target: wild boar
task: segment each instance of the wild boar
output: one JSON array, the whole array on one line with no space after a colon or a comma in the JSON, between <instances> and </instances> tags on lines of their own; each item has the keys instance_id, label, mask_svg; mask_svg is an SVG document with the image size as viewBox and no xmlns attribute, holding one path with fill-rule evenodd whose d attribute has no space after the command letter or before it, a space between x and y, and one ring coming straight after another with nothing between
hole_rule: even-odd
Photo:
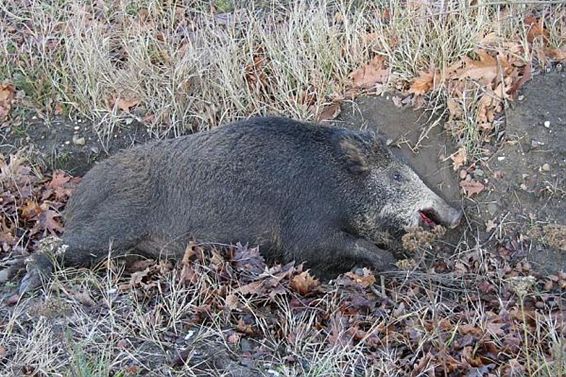
<instances>
[{"instance_id":1,"label":"wild boar","mask_svg":"<svg viewBox=\"0 0 566 377\"><path fill-rule=\"evenodd\" d=\"M258 117L175 139L155 141L123 151L94 166L85 176L68 203L63 243L69 246L59 260L66 266L87 266L109 255L122 255L133 252L152 257L179 258L190 240L229 244L238 242L258 245L262 254L268 259L303 262L316 273L341 272L358 265L368 266L378 271L392 268L395 260L391 252L378 247L385 233L397 234L407 228L440 224L455 228L462 216L462 211L449 205L422 182L412 169L394 156L379 137L370 132L361 132L273 117ZM38 285L42 274L50 275L51 259L38 253L21 285L22 291Z\"/></svg>"}]
</instances>

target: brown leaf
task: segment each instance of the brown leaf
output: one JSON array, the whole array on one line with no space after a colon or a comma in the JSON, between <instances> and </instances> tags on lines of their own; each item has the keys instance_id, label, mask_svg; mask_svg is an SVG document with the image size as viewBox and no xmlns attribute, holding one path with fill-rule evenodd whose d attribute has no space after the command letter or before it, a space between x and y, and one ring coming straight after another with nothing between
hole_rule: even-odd
<instances>
[{"instance_id":1,"label":"brown leaf","mask_svg":"<svg viewBox=\"0 0 566 377\"><path fill-rule=\"evenodd\" d=\"M263 287L263 282L261 281L255 281L240 287L236 290L238 292L245 295L248 294L257 294L261 293L261 289L259 289Z\"/></svg>"},{"instance_id":2,"label":"brown leaf","mask_svg":"<svg viewBox=\"0 0 566 377\"><path fill-rule=\"evenodd\" d=\"M504 323L497 323L491 322L487 324L487 329L489 333L494 335L497 336L501 336L505 335L505 332L503 328L507 325Z\"/></svg>"},{"instance_id":3,"label":"brown leaf","mask_svg":"<svg viewBox=\"0 0 566 377\"><path fill-rule=\"evenodd\" d=\"M236 294L230 294L228 295L227 295L225 300L226 306L229 310L233 310L238 308L239 304L239 300Z\"/></svg>"},{"instance_id":4,"label":"brown leaf","mask_svg":"<svg viewBox=\"0 0 566 377\"><path fill-rule=\"evenodd\" d=\"M135 272L131 274L129 284L130 288L136 287L140 285L143 281L145 279L149 276L150 271L149 267L144 270Z\"/></svg>"},{"instance_id":5,"label":"brown leaf","mask_svg":"<svg viewBox=\"0 0 566 377\"><path fill-rule=\"evenodd\" d=\"M63 228L61 224L57 219L61 217L59 213L49 208L47 204L43 203L40 207L41 207L42 211L39 215L38 222L40 229L47 231L52 235L56 235L62 232Z\"/></svg>"},{"instance_id":6,"label":"brown leaf","mask_svg":"<svg viewBox=\"0 0 566 377\"><path fill-rule=\"evenodd\" d=\"M244 69L244 73L246 82L251 89L259 90L264 88L268 86L269 82L266 70L268 59L262 47L258 47L254 53L251 63L246 65Z\"/></svg>"},{"instance_id":7,"label":"brown leaf","mask_svg":"<svg viewBox=\"0 0 566 377\"><path fill-rule=\"evenodd\" d=\"M259 251L259 247L251 248L241 245L239 242L232 251L232 255L231 262L233 263L237 270L244 271L248 273L259 274L263 272L266 267L265 262Z\"/></svg>"},{"instance_id":8,"label":"brown leaf","mask_svg":"<svg viewBox=\"0 0 566 377\"><path fill-rule=\"evenodd\" d=\"M194 284L198 282L199 281L199 277L190 261L182 264L182 267L179 279L179 281L184 283L187 284Z\"/></svg>"},{"instance_id":9,"label":"brown leaf","mask_svg":"<svg viewBox=\"0 0 566 377\"><path fill-rule=\"evenodd\" d=\"M483 50L479 50L477 53L479 57L479 60L475 60L467 59L465 67L461 71L458 76L458 78L463 79L467 78L480 81L487 84L491 83L497 76L498 68L497 70L498 65L496 59Z\"/></svg>"},{"instance_id":10,"label":"brown leaf","mask_svg":"<svg viewBox=\"0 0 566 377\"><path fill-rule=\"evenodd\" d=\"M450 157L450 158L453 162L453 170L456 171L461 167L467 162L467 153L466 148L463 146L459 148L457 152L453 153Z\"/></svg>"},{"instance_id":11,"label":"brown leaf","mask_svg":"<svg viewBox=\"0 0 566 377\"><path fill-rule=\"evenodd\" d=\"M474 356L474 351L472 347L468 346L463 348L461 352L461 357L471 365L469 366L475 367L479 367L483 365L481 358L475 355Z\"/></svg>"},{"instance_id":12,"label":"brown leaf","mask_svg":"<svg viewBox=\"0 0 566 377\"><path fill-rule=\"evenodd\" d=\"M545 55L550 58L557 61L562 62L566 61L566 46L563 47L559 49L545 48L544 51Z\"/></svg>"},{"instance_id":13,"label":"brown leaf","mask_svg":"<svg viewBox=\"0 0 566 377\"><path fill-rule=\"evenodd\" d=\"M36 218L42 211L42 210L38 203L32 200L28 200L25 205L21 207L21 215L23 219L29 221Z\"/></svg>"},{"instance_id":14,"label":"brown leaf","mask_svg":"<svg viewBox=\"0 0 566 377\"><path fill-rule=\"evenodd\" d=\"M6 84L0 84L0 121L4 120L10 112L15 95L15 86L10 83Z\"/></svg>"},{"instance_id":15,"label":"brown leaf","mask_svg":"<svg viewBox=\"0 0 566 377\"><path fill-rule=\"evenodd\" d=\"M385 68L385 58L381 56L375 56L368 64L354 71L349 75L354 87L358 88L369 89L379 83L383 84L387 82L389 75L389 70Z\"/></svg>"},{"instance_id":16,"label":"brown leaf","mask_svg":"<svg viewBox=\"0 0 566 377\"><path fill-rule=\"evenodd\" d=\"M423 95L433 89L435 85L435 81L437 77L436 73L432 72L421 72L418 77L414 80L409 89L409 93L412 93L416 95Z\"/></svg>"},{"instance_id":17,"label":"brown leaf","mask_svg":"<svg viewBox=\"0 0 566 377\"><path fill-rule=\"evenodd\" d=\"M375 276L373 274L369 269L363 267L362 271L362 275L359 275L351 271L346 273L345 275L351 279L359 285L365 288L366 288L372 285L376 282Z\"/></svg>"},{"instance_id":18,"label":"brown leaf","mask_svg":"<svg viewBox=\"0 0 566 377\"><path fill-rule=\"evenodd\" d=\"M320 122L327 120L331 120L335 118L340 114L341 110L341 106L340 102L336 101L326 106L318 113L317 117L317 121Z\"/></svg>"},{"instance_id":19,"label":"brown leaf","mask_svg":"<svg viewBox=\"0 0 566 377\"><path fill-rule=\"evenodd\" d=\"M243 320L245 319L240 318L238 321L236 326L235 327L237 330L245 334L250 335L254 335L254 331L253 326L252 324L248 324Z\"/></svg>"},{"instance_id":20,"label":"brown leaf","mask_svg":"<svg viewBox=\"0 0 566 377\"><path fill-rule=\"evenodd\" d=\"M69 181L71 177L69 176L64 172L60 170L57 170L53 175L52 180L48 183L48 187L55 189L63 187Z\"/></svg>"},{"instance_id":21,"label":"brown leaf","mask_svg":"<svg viewBox=\"0 0 566 377\"><path fill-rule=\"evenodd\" d=\"M292 278L290 283L290 287L302 295L307 295L320 285L319 279L314 278L310 275L308 271L305 271L297 275Z\"/></svg>"},{"instance_id":22,"label":"brown leaf","mask_svg":"<svg viewBox=\"0 0 566 377\"><path fill-rule=\"evenodd\" d=\"M135 107L136 106L140 103L139 99L134 98L130 98L116 97L114 101L114 105L124 112L129 112L131 108Z\"/></svg>"},{"instance_id":23,"label":"brown leaf","mask_svg":"<svg viewBox=\"0 0 566 377\"><path fill-rule=\"evenodd\" d=\"M424 371L430 367L430 363L432 358L432 354L428 351L417 363L413 366L412 375L413 376L419 376L424 375L423 371Z\"/></svg>"},{"instance_id":24,"label":"brown leaf","mask_svg":"<svg viewBox=\"0 0 566 377\"><path fill-rule=\"evenodd\" d=\"M458 326L458 329L461 335L471 335L478 338L482 336L483 334L483 330L477 326L470 324L463 324Z\"/></svg>"},{"instance_id":25,"label":"brown leaf","mask_svg":"<svg viewBox=\"0 0 566 377\"><path fill-rule=\"evenodd\" d=\"M549 32L544 28L543 19L538 19L532 15L525 17L524 23L528 26L527 39L529 43L532 43L535 39L540 38L544 40L548 40Z\"/></svg>"},{"instance_id":26,"label":"brown leaf","mask_svg":"<svg viewBox=\"0 0 566 377\"><path fill-rule=\"evenodd\" d=\"M191 265L193 260L195 259L202 262L205 258L203 249L193 241L189 241L189 242L186 247L182 260L182 265Z\"/></svg>"},{"instance_id":27,"label":"brown leaf","mask_svg":"<svg viewBox=\"0 0 566 377\"><path fill-rule=\"evenodd\" d=\"M472 180L468 181L465 180L460 182L460 186L464 191L467 196L470 197L475 194L479 194L481 192L485 189L485 186L480 182Z\"/></svg>"},{"instance_id":28,"label":"brown leaf","mask_svg":"<svg viewBox=\"0 0 566 377\"><path fill-rule=\"evenodd\" d=\"M73 177L58 169L53 175L52 180L47 184L47 189L43 195L43 199L47 199L51 196L51 192L55 194L55 200L59 201L63 201L67 199L72 193L72 192L79 181L79 179Z\"/></svg>"}]
</instances>

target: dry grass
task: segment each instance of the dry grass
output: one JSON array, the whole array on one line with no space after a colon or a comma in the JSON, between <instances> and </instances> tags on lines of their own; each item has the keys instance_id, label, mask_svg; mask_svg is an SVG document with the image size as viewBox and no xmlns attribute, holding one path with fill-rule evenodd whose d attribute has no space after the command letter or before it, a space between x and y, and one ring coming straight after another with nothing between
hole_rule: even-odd
<instances>
[{"instance_id":1,"label":"dry grass","mask_svg":"<svg viewBox=\"0 0 566 377\"><path fill-rule=\"evenodd\" d=\"M324 292L310 299L298 297L289 290L268 298L269 292L243 295L237 284L222 282L218 261L194 267L204 267L191 283L183 282L182 269L173 269L164 261L151 267L156 276L141 280L132 275L123 276L122 269L115 266L106 272L59 270L54 281L35 297L26 297L14 307L1 307L0 343L4 351L0 365L0 375L77 376L186 376L207 375L230 376L242 375L299 376L403 376L409 370L418 369L420 374L456 371L464 365L479 366L489 364L478 357L493 357L492 371L505 375L560 376L566 371L564 319L542 307L533 311L532 300L541 300L540 282L528 277L504 278L503 266L495 266L495 259L488 259L473 273L462 275L415 274L392 278L377 299L371 292L334 283L323 287ZM494 302L477 289L487 282L494 288ZM248 348L253 354L253 366L246 366L246 354ZM370 300L371 313L363 315L364 299ZM453 261L458 262L477 252L464 252ZM227 304L228 296L237 296L236 304ZM499 350L498 354L488 353L486 346Z\"/></svg>"},{"instance_id":2,"label":"dry grass","mask_svg":"<svg viewBox=\"0 0 566 377\"><path fill-rule=\"evenodd\" d=\"M495 4L480 0L472 7L467 0L409 3L399 0L369 4L353 1L296 1L286 5L277 2L237 8L230 2L217 2L216 12L203 2L112 1L88 2L68 0L46 2L33 0L8 2L1 5L2 17L0 21L1 74L25 92L27 99L40 107L46 114L56 112L60 104L70 112L95 120L102 135L110 135L114 127L133 117L143 122L157 135L207 129L220 123L256 114L277 113L303 119L313 118L327 101L344 95L349 84L348 74L377 54L386 56L392 71L391 86L401 88L420 72L438 68L442 73L452 64L473 51L488 33L492 33L502 41L522 35L526 38L528 30L522 19L533 10L550 18L550 39L555 46L564 45L564 11L558 6ZM465 139L473 144L479 136L475 133L474 95L471 91L464 109L468 110ZM433 96L432 106L441 110L446 98L445 88L439 86ZM138 104L129 114L120 110L129 104ZM525 39L525 55L531 52Z\"/></svg>"}]
</instances>

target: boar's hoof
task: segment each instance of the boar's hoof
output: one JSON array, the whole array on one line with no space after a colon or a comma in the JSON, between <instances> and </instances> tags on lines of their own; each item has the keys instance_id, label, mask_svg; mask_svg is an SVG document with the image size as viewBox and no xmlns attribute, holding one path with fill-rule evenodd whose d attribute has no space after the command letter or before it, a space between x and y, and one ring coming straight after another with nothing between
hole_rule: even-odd
<instances>
[{"instance_id":1,"label":"boar's hoof","mask_svg":"<svg viewBox=\"0 0 566 377\"><path fill-rule=\"evenodd\" d=\"M28 262L26 267L27 271L26 275L22 279L18 288L18 293L21 295L34 290L42 286L43 281L50 278L52 273L52 264L50 260L47 256L40 254L35 254Z\"/></svg>"}]
</instances>

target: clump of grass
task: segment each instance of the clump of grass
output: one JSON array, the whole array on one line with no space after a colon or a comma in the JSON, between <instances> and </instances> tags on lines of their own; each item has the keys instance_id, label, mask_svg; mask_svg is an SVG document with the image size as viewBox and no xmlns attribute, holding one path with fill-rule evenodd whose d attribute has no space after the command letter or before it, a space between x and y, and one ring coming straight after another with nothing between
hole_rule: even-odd
<instances>
[{"instance_id":1,"label":"clump of grass","mask_svg":"<svg viewBox=\"0 0 566 377\"><path fill-rule=\"evenodd\" d=\"M277 113L304 119L312 119L329 100L343 97L349 84L349 72L367 63L374 54L385 55L392 72L391 85L401 89L419 72L437 69L444 74L452 64L473 51L487 34L494 33L503 41L524 27L524 14L547 7L515 4L496 5L480 0L472 6L465 0L423 3L394 0L372 4L346 0L331 0L261 3L239 7L236 3L220 2L214 9L196 0L183 4L149 1L133 3L127 0L86 3L75 0L49 3L17 0L1 5L0 34L0 67L3 76L11 80L48 115L56 111L56 103L62 103L73 112L95 121L102 136L108 137L125 119L135 118L143 122L156 135L207 129L221 123L256 114ZM556 5L552 10L562 15L547 22L554 46L562 44L564 10ZM466 118L468 130L462 134L465 144L475 144L479 136L473 130L476 120L472 111ZM440 84L431 97L434 107L443 106L447 92ZM131 106L120 106L121 100L130 102Z\"/></svg>"},{"instance_id":2,"label":"clump of grass","mask_svg":"<svg viewBox=\"0 0 566 377\"><path fill-rule=\"evenodd\" d=\"M369 51L360 32L370 26L363 7L355 8L341 2L337 3L300 1L283 11L278 7L266 9L237 9L227 16L196 11L193 3L182 6L166 3L133 4L128 1L89 4L71 0L47 6L39 1L3 5L3 74L13 79L33 99L46 106L44 98L59 99L83 115L99 121L101 130L109 133L121 115L115 99L120 98L135 99L139 104L136 114L157 134L206 129L221 122L261 113L280 113L309 119L327 99L344 88L348 73L369 59ZM332 9L343 12L343 22L335 21L330 13Z\"/></svg>"}]
</instances>

